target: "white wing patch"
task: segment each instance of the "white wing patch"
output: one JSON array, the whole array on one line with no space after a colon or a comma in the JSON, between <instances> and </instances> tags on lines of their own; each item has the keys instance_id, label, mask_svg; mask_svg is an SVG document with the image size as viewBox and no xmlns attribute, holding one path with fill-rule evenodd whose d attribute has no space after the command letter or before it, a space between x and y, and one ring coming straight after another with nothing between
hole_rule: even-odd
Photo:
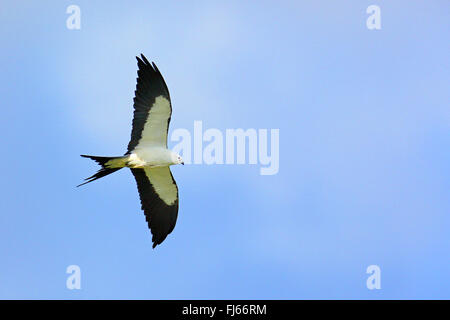
<instances>
[{"instance_id":1,"label":"white wing patch","mask_svg":"<svg viewBox=\"0 0 450 320\"><path fill-rule=\"evenodd\" d=\"M178 192L177 187L172 178L169 167L147 167L144 169L146 176L147 176L155 191L162 200L169 206L174 204L178 197Z\"/></svg>"},{"instance_id":2,"label":"white wing patch","mask_svg":"<svg viewBox=\"0 0 450 320\"><path fill-rule=\"evenodd\" d=\"M167 139L168 121L171 115L171 110L170 101L163 96L158 96L150 110L141 135L141 138L138 144L139 147L146 146L144 147L153 146L167 146Z\"/></svg>"}]
</instances>

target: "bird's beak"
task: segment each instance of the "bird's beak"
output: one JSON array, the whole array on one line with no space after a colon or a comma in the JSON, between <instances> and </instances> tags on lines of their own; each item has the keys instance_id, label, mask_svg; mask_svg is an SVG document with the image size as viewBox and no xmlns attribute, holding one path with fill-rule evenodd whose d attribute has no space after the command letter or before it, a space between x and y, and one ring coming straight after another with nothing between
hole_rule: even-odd
<instances>
[{"instance_id":1,"label":"bird's beak","mask_svg":"<svg viewBox=\"0 0 450 320\"><path fill-rule=\"evenodd\" d=\"M184 165L184 162L181 162L182 165Z\"/></svg>"}]
</instances>

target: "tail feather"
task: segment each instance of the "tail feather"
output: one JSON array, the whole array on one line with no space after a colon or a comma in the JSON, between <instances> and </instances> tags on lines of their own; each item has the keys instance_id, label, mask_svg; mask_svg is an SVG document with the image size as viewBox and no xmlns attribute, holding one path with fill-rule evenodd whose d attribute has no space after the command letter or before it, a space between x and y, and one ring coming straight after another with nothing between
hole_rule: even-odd
<instances>
[{"instance_id":1,"label":"tail feather","mask_svg":"<svg viewBox=\"0 0 450 320\"><path fill-rule=\"evenodd\" d=\"M95 161L100 165L103 167L98 171L98 172L91 176L83 180L87 181L77 186L78 187L86 184L96 180L112 173L116 171L121 169L123 167L116 167L110 168L112 167L107 166L107 164L110 160L121 159L124 157L104 157L100 156L80 155L83 157L91 159Z\"/></svg>"}]
</instances>

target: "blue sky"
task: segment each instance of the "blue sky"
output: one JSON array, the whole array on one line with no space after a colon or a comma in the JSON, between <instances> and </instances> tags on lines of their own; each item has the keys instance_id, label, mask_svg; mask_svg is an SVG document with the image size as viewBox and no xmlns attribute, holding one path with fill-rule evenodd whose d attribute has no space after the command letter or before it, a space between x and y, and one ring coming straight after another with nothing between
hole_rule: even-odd
<instances>
[{"instance_id":1,"label":"blue sky","mask_svg":"<svg viewBox=\"0 0 450 320\"><path fill-rule=\"evenodd\" d=\"M125 2L87 1L3 2L0 11L1 48L0 53L1 134L3 138L0 219L0 298L63 299L400 299L450 299L450 151L449 36L450 6L448 1L257 1ZM135 56L141 53L156 62L168 83L173 103L171 130L182 128L192 130L194 120L202 120L204 128L280 129L280 169L277 175L261 176L256 165L181 165L172 169L180 190L180 211L176 228L162 245L153 250L133 177L126 169L79 189L74 187L98 168L78 154L119 155L125 151L131 129L132 101L136 75ZM382 30L368 30L366 8L373 3L381 7ZM73 3L81 8L81 30L66 29L66 8ZM73 264L81 267L81 290L66 289L66 267ZM377 264L381 269L381 290L366 289L366 267Z\"/></svg>"}]
</instances>

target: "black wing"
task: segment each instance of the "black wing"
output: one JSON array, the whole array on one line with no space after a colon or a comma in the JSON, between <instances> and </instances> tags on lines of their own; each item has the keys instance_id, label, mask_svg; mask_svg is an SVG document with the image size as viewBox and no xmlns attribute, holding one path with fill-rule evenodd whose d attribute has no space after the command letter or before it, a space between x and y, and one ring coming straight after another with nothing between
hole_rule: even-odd
<instances>
[{"instance_id":1,"label":"black wing","mask_svg":"<svg viewBox=\"0 0 450 320\"><path fill-rule=\"evenodd\" d=\"M128 145L128 153L134 150L138 144L167 146L167 136L172 110L168 88L161 74L155 64L149 62L141 53L141 58L137 57L138 65L138 75L134 101L134 114L132 128L131 139Z\"/></svg>"},{"instance_id":2,"label":"black wing","mask_svg":"<svg viewBox=\"0 0 450 320\"><path fill-rule=\"evenodd\" d=\"M142 208L145 214L147 222L152 234L153 248L162 243L165 239L173 230L176 223L178 212L178 189L169 167L153 167L155 168L131 169L136 180L141 202Z\"/></svg>"}]
</instances>

